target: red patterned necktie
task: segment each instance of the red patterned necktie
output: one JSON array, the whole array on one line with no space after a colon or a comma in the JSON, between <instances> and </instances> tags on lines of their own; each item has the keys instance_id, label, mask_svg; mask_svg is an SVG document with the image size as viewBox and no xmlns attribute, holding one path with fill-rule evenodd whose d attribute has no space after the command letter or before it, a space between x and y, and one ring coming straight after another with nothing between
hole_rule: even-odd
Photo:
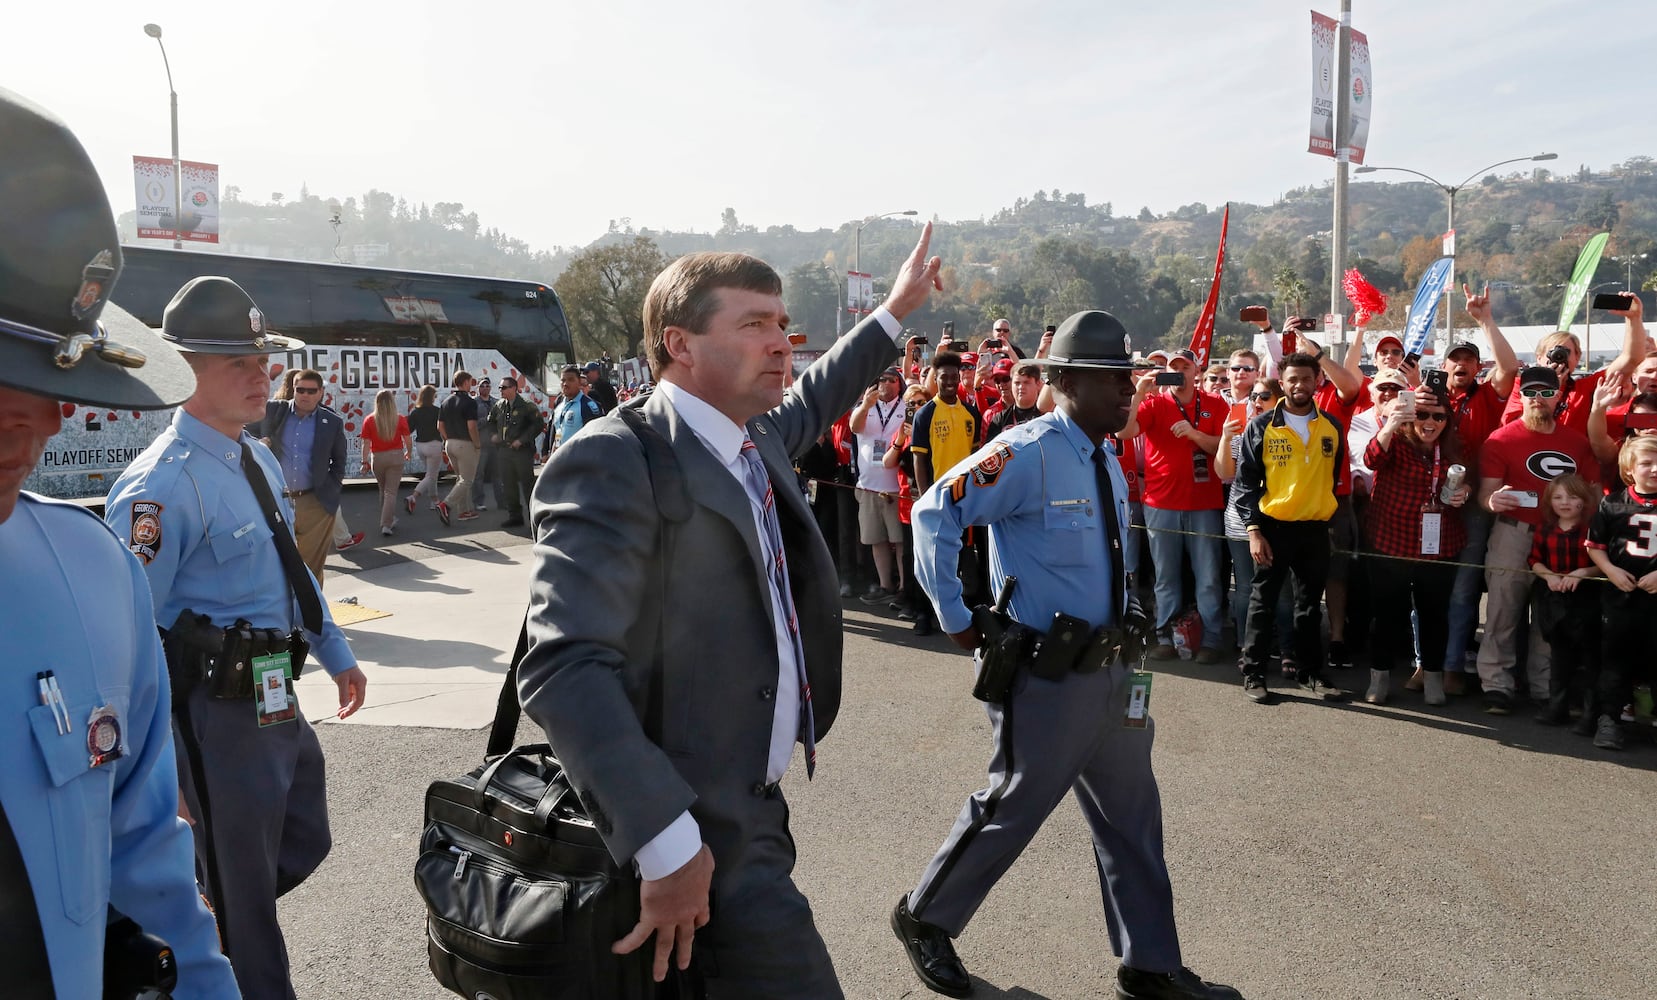
<instances>
[{"instance_id":1,"label":"red patterned necktie","mask_svg":"<svg viewBox=\"0 0 1657 1000\"><path fill-rule=\"evenodd\" d=\"M775 496L769 476L753 441L745 437L740 453L746 464L747 490L751 498L761 501L761 521L764 531L763 543L769 547L773 580L781 601L793 649L800 694L799 729L798 738L804 747L808 780L814 775L816 749L811 691L805 668L805 661L796 612L789 585L784 548L775 506Z\"/></svg>"}]
</instances>

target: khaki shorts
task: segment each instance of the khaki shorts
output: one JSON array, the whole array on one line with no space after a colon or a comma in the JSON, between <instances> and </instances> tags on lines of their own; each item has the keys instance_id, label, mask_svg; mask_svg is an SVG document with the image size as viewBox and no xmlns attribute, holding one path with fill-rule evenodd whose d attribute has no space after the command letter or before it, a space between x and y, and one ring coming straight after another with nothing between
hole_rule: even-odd
<instances>
[{"instance_id":1,"label":"khaki shorts","mask_svg":"<svg viewBox=\"0 0 1657 1000\"><path fill-rule=\"evenodd\" d=\"M859 531L861 544L874 545L884 543L902 543L902 526L899 519L896 494L883 494L858 488L856 494L859 512Z\"/></svg>"}]
</instances>

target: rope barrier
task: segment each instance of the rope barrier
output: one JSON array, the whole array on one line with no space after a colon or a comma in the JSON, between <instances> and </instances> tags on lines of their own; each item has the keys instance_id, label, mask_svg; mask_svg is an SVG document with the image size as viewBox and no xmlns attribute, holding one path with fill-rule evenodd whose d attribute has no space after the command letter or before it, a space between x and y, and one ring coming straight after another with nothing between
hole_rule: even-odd
<instances>
[{"instance_id":1,"label":"rope barrier","mask_svg":"<svg viewBox=\"0 0 1657 1000\"><path fill-rule=\"evenodd\" d=\"M1453 559L1432 559L1420 557L1401 556L1363 550L1351 550L1331 547L1331 555L1343 555L1351 558L1355 561L1373 559L1425 564L1510 573L1540 578L1527 566L1521 568L1470 563ZM1155 529L1163 533L1218 540L1224 542L1243 540L1223 535L1179 529ZM819 486L828 486L849 490L861 489L854 485L819 479L807 479ZM1601 576L1578 578L1580 582L1611 583L1608 578ZM1133 524L1131 528L1137 531L1150 531L1147 525ZM898 493L879 493L885 497L897 499Z\"/></svg>"}]
</instances>

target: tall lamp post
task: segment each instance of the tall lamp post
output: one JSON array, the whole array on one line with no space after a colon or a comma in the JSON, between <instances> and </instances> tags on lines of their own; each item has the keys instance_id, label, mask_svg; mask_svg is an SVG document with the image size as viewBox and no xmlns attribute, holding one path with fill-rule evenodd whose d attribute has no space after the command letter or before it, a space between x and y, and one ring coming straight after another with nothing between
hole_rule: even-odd
<instances>
[{"instance_id":1,"label":"tall lamp post","mask_svg":"<svg viewBox=\"0 0 1657 1000\"><path fill-rule=\"evenodd\" d=\"M842 334L842 317L843 307L839 306L840 276L834 269L822 264L822 269L829 275L835 288L835 296L836 300L834 305L835 323L835 333L837 340Z\"/></svg>"},{"instance_id":2,"label":"tall lamp post","mask_svg":"<svg viewBox=\"0 0 1657 1000\"><path fill-rule=\"evenodd\" d=\"M914 216L919 213L915 210L906 210L885 213L865 218L856 225L856 239L854 261L854 270L861 274L860 254L861 250L861 233L866 225L874 221L885 218L896 216ZM858 298L858 310L860 314L866 311L866 303L861 292L861 282Z\"/></svg>"},{"instance_id":3,"label":"tall lamp post","mask_svg":"<svg viewBox=\"0 0 1657 1000\"><path fill-rule=\"evenodd\" d=\"M182 214L182 175L179 151L178 124L178 99L170 71L170 65L162 38L162 28L157 24L149 23L144 25L144 34L156 40L162 54L169 85L171 118L171 143L174 183L174 249L182 248L183 219Z\"/></svg>"},{"instance_id":4,"label":"tall lamp post","mask_svg":"<svg viewBox=\"0 0 1657 1000\"><path fill-rule=\"evenodd\" d=\"M1625 291L1632 294L1632 268L1635 261L1647 259L1649 254L1641 253L1611 258L1616 262L1624 264L1627 268L1625 284Z\"/></svg>"},{"instance_id":5,"label":"tall lamp post","mask_svg":"<svg viewBox=\"0 0 1657 1000\"><path fill-rule=\"evenodd\" d=\"M1354 173L1365 174L1380 171L1394 171L1408 173L1421 178L1444 191L1447 197L1447 211L1448 217L1447 234L1454 234L1454 212L1456 195L1472 181L1499 167L1519 162L1534 161L1547 161L1557 159L1557 153L1544 153L1501 161L1479 169L1458 184L1450 186L1422 172L1407 168L1393 167L1359 166ZM1453 327L1451 297L1455 288L1454 269L1454 253L1452 247L1450 273L1445 288L1445 321L1444 326L1447 346L1452 335Z\"/></svg>"}]
</instances>

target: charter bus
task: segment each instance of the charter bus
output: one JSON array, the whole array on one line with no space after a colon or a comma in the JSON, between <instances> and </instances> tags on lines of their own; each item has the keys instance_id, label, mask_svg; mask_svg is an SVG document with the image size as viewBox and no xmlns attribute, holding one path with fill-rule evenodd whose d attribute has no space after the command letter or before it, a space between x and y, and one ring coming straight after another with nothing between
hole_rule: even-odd
<instances>
[{"instance_id":1,"label":"charter bus","mask_svg":"<svg viewBox=\"0 0 1657 1000\"><path fill-rule=\"evenodd\" d=\"M559 299L548 285L531 281L432 273L124 245L125 264L111 299L150 327L160 329L165 307L183 283L202 275L222 275L239 283L260 307L270 331L304 340L303 350L272 355L270 369L273 393L288 368L312 368L325 379L323 403L343 415L348 431L347 475L354 478L360 466L360 428L381 388L394 390L405 414L424 384L436 384L439 403L449 395L451 374L462 369L496 383L509 374L519 378L522 395L550 416L551 402L542 387L557 387L559 368L574 361L571 337ZM64 403L64 429L52 440L25 488L50 496L74 499L103 499L119 473L172 421L172 410L140 413ZM417 456L408 471L421 472Z\"/></svg>"}]
</instances>

